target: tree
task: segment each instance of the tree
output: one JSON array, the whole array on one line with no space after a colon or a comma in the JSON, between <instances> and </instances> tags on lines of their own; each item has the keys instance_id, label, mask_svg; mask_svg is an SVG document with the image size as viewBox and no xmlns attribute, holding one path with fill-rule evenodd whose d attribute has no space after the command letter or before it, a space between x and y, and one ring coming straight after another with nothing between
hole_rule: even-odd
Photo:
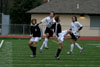
<instances>
[{"instance_id":1,"label":"tree","mask_svg":"<svg viewBox=\"0 0 100 67\"><path fill-rule=\"evenodd\" d=\"M27 12L27 11L36 7L40 5L41 5L42 1L41 3L41 0L14 0L14 4L13 2L14 5L10 8L9 12L11 17L11 23L14 24L29 24L30 22L30 14L25 13Z\"/></svg>"}]
</instances>

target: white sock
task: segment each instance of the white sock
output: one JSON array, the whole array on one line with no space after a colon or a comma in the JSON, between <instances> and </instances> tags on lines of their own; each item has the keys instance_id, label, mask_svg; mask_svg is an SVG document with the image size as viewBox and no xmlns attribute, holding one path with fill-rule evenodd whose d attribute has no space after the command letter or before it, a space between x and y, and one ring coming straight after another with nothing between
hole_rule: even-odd
<instances>
[{"instance_id":1,"label":"white sock","mask_svg":"<svg viewBox=\"0 0 100 67\"><path fill-rule=\"evenodd\" d=\"M45 38L45 47L49 47L47 46L48 38Z\"/></svg>"},{"instance_id":2,"label":"white sock","mask_svg":"<svg viewBox=\"0 0 100 67\"><path fill-rule=\"evenodd\" d=\"M71 44L70 52L71 51L72 53L74 46L74 44Z\"/></svg>"},{"instance_id":3,"label":"white sock","mask_svg":"<svg viewBox=\"0 0 100 67\"><path fill-rule=\"evenodd\" d=\"M42 50L43 49L45 45L45 40L40 48Z\"/></svg>"},{"instance_id":4,"label":"white sock","mask_svg":"<svg viewBox=\"0 0 100 67\"><path fill-rule=\"evenodd\" d=\"M75 47L76 45L78 49L79 47L80 51L82 49L78 43L75 43Z\"/></svg>"}]
</instances>

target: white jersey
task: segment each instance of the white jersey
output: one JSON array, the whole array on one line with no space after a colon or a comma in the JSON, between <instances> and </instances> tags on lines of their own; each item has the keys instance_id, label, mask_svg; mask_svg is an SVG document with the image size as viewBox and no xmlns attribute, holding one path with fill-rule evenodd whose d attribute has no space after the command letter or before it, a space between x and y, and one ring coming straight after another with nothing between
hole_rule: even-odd
<instances>
[{"instance_id":1,"label":"white jersey","mask_svg":"<svg viewBox=\"0 0 100 67\"><path fill-rule=\"evenodd\" d=\"M77 32L80 27L82 27L82 26L79 22L75 21L76 22L72 22L70 26L70 28L72 31L74 35L79 35L79 33Z\"/></svg>"},{"instance_id":2,"label":"white jersey","mask_svg":"<svg viewBox=\"0 0 100 67\"><path fill-rule=\"evenodd\" d=\"M55 19L50 17L50 16L47 17L41 20L42 23L48 22L47 23L46 27L50 28L52 25L54 21L55 23Z\"/></svg>"}]
</instances>

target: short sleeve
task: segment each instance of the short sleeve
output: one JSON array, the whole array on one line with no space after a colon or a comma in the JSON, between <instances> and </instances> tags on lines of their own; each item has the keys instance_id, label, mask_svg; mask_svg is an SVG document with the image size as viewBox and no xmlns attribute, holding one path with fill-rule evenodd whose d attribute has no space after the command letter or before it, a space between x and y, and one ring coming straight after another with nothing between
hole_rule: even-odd
<instances>
[{"instance_id":1,"label":"short sleeve","mask_svg":"<svg viewBox=\"0 0 100 67\"><path fill-rule=\"evenodd\" d=\"M47 22L47 17L43 19L40 21L43 23Z\"/></svg>"},{"instance_id":2,"label":"short sleeve","mask_svg":"<svg viewBox=\"0 0 100 67\"><path fill-rule=\"evenodd\" d=\"M78 22L77 21L77 25L80 27L84 26Z\"/></svg>"},{"instance_id":3,"label":"short sleeve","mask_svg":"<svg viewBox=\"0 0 100 67\"><path fill-rule=\"evenodd\" d=\"M53 17L53 22L56 22L54 18Z\"/></svg>"},{"instance_id":4,"label":"short sleeve","mask_svg":"<svg viewBox=\"0 0 100 67\"><path fill-rule=\"evenodd\" d=\"M72 30L72 25L70 23L70 30Z\"/></svg>"}]
</instances>

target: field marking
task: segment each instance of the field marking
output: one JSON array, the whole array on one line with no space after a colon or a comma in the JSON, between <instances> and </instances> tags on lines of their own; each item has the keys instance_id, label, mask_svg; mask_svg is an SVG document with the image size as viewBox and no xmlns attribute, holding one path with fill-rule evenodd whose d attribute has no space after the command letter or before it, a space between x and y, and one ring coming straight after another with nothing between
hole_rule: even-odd
<instances>
[{"instance_id":1,"label":"field marking","mask_svg":"<svg viewBox=\"0 0 100 67\"><path fill-rule=\"evenodd\" d=\"M99 48L100 48L100 44L87 44L90 45L95 46Z\"/></svg>"},{"instance_id":2,"label":"field marking","mask_svg":"<svg viewBox=\"0 0 100 67\"><path fill-rule=\"evenodd\" d=\"M0 48L1 48L4 42L4 40L2 40L0 44Z\"/></svg>"},{"instance_id":3,"label":"field marking","mask_svg":"<svg viewBox=\"0 0 100 67\"><path fill-rule=\"evenodd\" d=\"M0 61L3 61L1 62L0 63L1 63L0 66L1 67L12 67L13 66L12 63L13 59L12 58L12 42L5 42L5 44L3 45L5 45L2 50L1 54Z\"/></svg>"},{"instance_id":4,"label":"field marking","mask_svg":"<svg viewBox=\"0 0 100 67\"><path fill-rule=\"evenodd\" d=\"M89 44L87 45L99 46L100 46L100 44Z\"/></svg>"},{"instance_id":5,"label":"field marking","mask_svg":"<svg viewBox=\"0 0 100 67\"><path fill-rule=\"evenodd\" d=\"M36 66L51 66L62 67L62 66L66 67L71 66L69 67L74 66L83 66L87 67L85 66L97 67L98 66L99 67L100 65L91 65L93 64L89 65L81 64L77 65L73 65L65 64L66 65L59 64L61 65L55 64L30 64L29 65ZM18 66L23 65L27 65L29 64L27 64L13 64Z\"/></svg>"},{"instance_id":6,"label":"field marking","mask_svg":"<svg viewBox=\"0 0 100 67\"><path fill-rule=\"evenodd\" d=\"M56 62L64 62L62 63L71 62L79 62L79 60L74 61L70 60L71 61L65 60L67 61L63 61L59 60L61 61L54 59L56 60L49 61L45 60L47 61L43 60L45 61L41 60L42 61L39 60L38 62L45 62L43 63L49 62L47 63ZM18 60L13 60L15 62L16 61L16 62L20 62L27 63L25 62L29 63L37 62L36 61L31 61L30 59L26 61ZM100 62L99 60L93 61L89 61L90 59L88 61L84 60L80 60L80 62L84 63L82 62L90 62L88 63L92 62L91 63L97 62L95 63ZM13 61L11 60L9 60L9 61ZM35 60L37 60L36 58ZM34 60L34 59L33 58L33 60Z\"/></svg>"},{"instance_id":7,"label":"field marking","mask_svg":"<svg viewBox=\"0 0 100 67\"><path fill-rule=\"evenodd\" d=\"M100 48L100 46L95 46L99 48Z\"/></svg>"}]
</instances>

